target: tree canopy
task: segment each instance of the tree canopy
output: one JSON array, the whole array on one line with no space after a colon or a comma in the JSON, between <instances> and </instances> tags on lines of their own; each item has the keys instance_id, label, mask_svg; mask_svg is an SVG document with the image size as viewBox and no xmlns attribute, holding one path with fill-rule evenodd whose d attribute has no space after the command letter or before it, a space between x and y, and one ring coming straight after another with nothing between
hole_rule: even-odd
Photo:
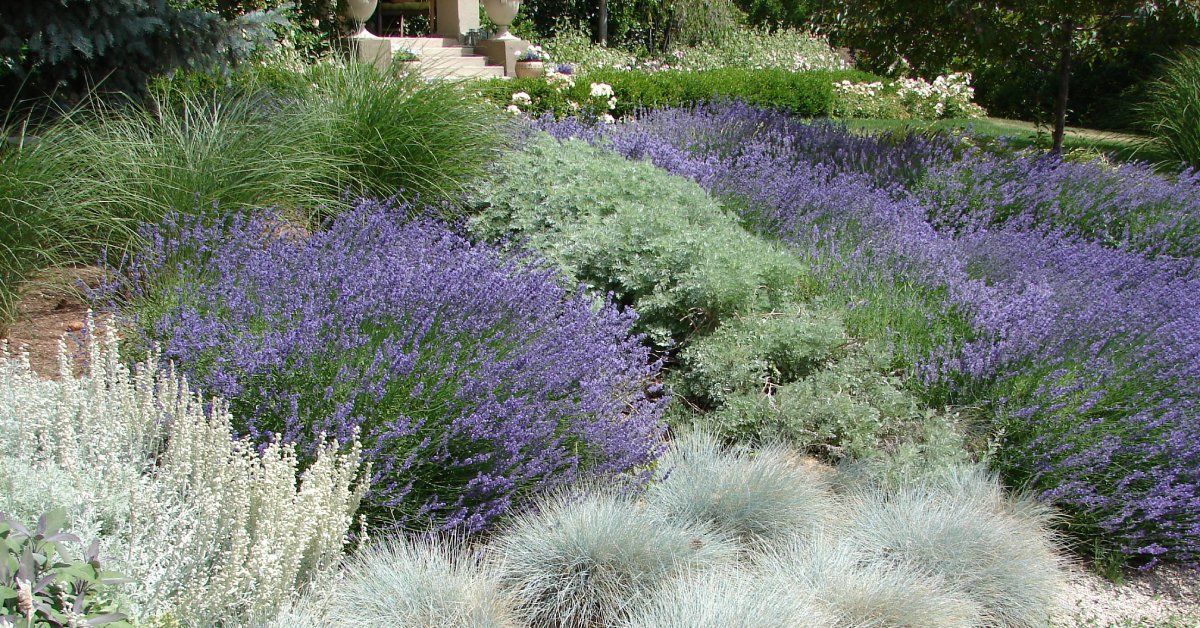
<instances>
[{"instance_id":1,"label":"tree canopy","mask_svg":"<svg viewBox=\"0 0 1200 628\"><path fill-rule=\"evenodd\" d=\"M949 70L971 70L981 62L1027 64L1044 71L1057 87L1055 106L1055 150L1061 148L1072 64L1113 53L1138 23L1169 15L1195 21L1200 13L1200 2L1193 0L822 0L820 11L822 26L840 43L857 51L861 62L878 71L902 70L907 66L926 76Z\"/></svg>"}]
</instances>

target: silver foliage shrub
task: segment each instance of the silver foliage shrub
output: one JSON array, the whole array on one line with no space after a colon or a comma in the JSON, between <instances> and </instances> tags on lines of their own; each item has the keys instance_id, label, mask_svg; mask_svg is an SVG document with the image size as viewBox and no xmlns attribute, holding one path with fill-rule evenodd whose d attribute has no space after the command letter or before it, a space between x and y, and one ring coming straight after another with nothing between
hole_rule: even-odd
<instances>
[{"instance_id":1,"label":"silver foliage shrub","mask_svg":"<svg viewBox=\"0 0 1200 628\"><path fill-rule=\"evenodd\" d=\"M72 530L84 538L98 538L106 565L132 579L120 592L126 609L136 620L177 622L182 625L247 624L270 616L316 572L339 561L363 491L358 446L344 453L324 444L304 471L292 446L272 445L259 452L252 443L232 438L230 417L221 399L203 400L185 382L151 358L129 369L120 362L114 331L107 329L99 340L90 324L86 374L75 378L63 344L60 381L41 381L29 368L28 359L0 347L0 509L26 520L54 506L67 509Z\"/></svg>"}]
</instances>

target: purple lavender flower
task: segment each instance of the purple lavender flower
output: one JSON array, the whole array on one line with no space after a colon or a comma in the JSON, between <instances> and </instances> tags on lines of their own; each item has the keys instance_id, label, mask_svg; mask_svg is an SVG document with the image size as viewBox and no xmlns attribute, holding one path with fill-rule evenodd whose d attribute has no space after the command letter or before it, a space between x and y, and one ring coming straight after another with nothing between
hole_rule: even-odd
<instances>
[{"instance_id":1,"label":"purple lavender flower","mask_svg":"<svg viewBox=\"0 0 1200 628\"><path fill-rule=\"evenodd\" d=\"M830 291L856 301L860 295L885 294L906 304L913 318L953 331L924 344L902 336L888 338L909 355L913 376L930 390L950 389L953 402L987 405L1006 440L999 459L1014 481L1025 482L1073 514L1077 529L1145 568L1167 559L1200 564L1200 276L1194 257L1200 253L1200 180L1194 172L1165 178L1137 165L1113 168L1048 159L958 150L943 140L911 137L861 138L835 126L805 122L735 104L653 112L587 138L696 181L715 194L736 198L749 223L792 244L828 282ZM573 128L547 121L543 125L565 137Z\"/></svg>"},{"instance_id":2,"label":"purple lavender flower","mask_svg":"<svg viewBox=\"0 0 1200 628\"><path fill-rule=\"evenodd\" d=\"M472 244L434 221L404 218L412 208L366 201L313 236L287 232L267 213L233 218L218 228L190 219L151 231L152 252L126 270L134 289L164 285L156 279L182 276L164 312L142 322L180 368L209 391L230 399L241 432L263 443L277 438L310 446L324 433L343 441L360 432L372 464L373 483L366 511L380 521L419 527L431 524L479 530L533 493L587 477L641 473L659 454L663 427L659 421L662 403L654 384L659 368L639 338L629 334L634 314L565 287L561 277L533 258L504 259L491 247Z\"/></svg>"}]
</instances>

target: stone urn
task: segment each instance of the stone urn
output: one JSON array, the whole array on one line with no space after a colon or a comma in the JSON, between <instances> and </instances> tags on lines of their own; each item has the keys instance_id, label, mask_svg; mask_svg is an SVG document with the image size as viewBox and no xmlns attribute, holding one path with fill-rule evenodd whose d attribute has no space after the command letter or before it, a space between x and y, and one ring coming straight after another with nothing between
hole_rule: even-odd
<instances>
[{"instance_id":1,"label":"stone urn","mask_svg":"<svg viewBox=\"0 0 1200 628\"><path fill-rule=\"evenodd\" d=\"M378 0L346 0L346 10L347 16L356 24L356 32L351 36L355 38L370 38L375 36L366 30L365 24L376 11L378 4Z\"/></svg>"},{"instance_id":2,"label":"stone urn","mask_svg":"<svg viewBox=\"0 0 1200 628\"><path fill-rule=\"evenodd\" d=\"M545 71L544 66L544 62L540 61L527 61L517 60L515 67L515 73L518 78L533 78L543 76Z\"/></svg>"},{"instance_id":3,"label":"stone urn","mask_svg":"<svg viewBox=\"0 0 1200 628\"><path fill-rule=\"evenodd\" d=\"M519 11L523 0L483 0L483 4L489 19L497 25L500 32L491 39L498 40L519 40L508 29Z\"/></svg>"}]
</instances>

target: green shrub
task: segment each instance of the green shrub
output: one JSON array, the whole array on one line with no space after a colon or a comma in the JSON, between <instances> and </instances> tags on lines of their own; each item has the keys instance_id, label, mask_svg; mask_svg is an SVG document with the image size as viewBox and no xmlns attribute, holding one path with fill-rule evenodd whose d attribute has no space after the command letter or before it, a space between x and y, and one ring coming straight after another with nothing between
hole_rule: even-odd
<instances>
[{"instance_id":1,"label":"green shrub","mask_svg":"<svg viewBox=\"0 0 1200 628\"><path fill-rule=\"evenodd\" d=\"M620 303L633 306L639 314L638 327L659 344L682 340L694 332L710 330L718 321L739 312L769 309L807 295L813 288L806 268L795 256L748 233L696 184L670 175L647 163L630 162L617 155L575 140L563 143L545 137L531 141L524 151L506 156L499 164L493 177L475 190L471 201L480 214L471 222L474 233L487 239L516 241L527 244L561 266L568 274L600 293L612 292Z\"/></svg>"},{"instance_id":2,"label":"green shrub","mask_svg":"<svg viewBox=\"0 0 1200 628\"><path fill-rule=\"evenodd\" d=\"M824 366L849 340L837 312L800 305L790 307L781 312L745 314L725 321L710 335L692 344L679 355L680 375L677 391L705 408L718 407L732 395L750 392L768 392L779 386L795 381Z\"/></svg>"},{"instance_id":3,"label":"green shrub","mask_svg":"<svg viewBox=\"0 0 1200 628\"><path fill-rule=\"evenodd\" d=\"M670 68L695 71L725 68L762 69L774 69L792 71L820 71L843 70L848 68L846 61L822 38L803 31L786 29L772 32L756 28L742 28L733 29L715 43L701 46L676 48L662 58Z\"/></svg>"},{"instance_id":4,"label":"green shrub","mask_svg":"<svg viewBox=\"0 0 1200 628\"><path fill-rule=\"evenodd\" d=\"M923 407L913 395L901 388L899 382L883 373L864 354L851 355L799 380L779 386L769 392L747 391L731 396L705 419L705 423L724 437L751 442L783 440L802 450L828 460L859 459L904 452L919 454L938 460L963 457L962 440L950 417Z\"/></svg>"},{"instance_id":5,"label":"green shrub","mask_svg":"<svg viewBox=\"0 0 1200 628\"><path fill-rule=\"evenodd\" d=\"M7 88L36 87L41 93L77 96L88 91L102 80L104 90L139 90L148 76L174 68L215 53L228 36L231 26L218 15L193 8L183 8L168 0L59 0L50 11L45 5L25 2L5 3L0 11L0 58L12 73L0 74L0 82L16 81L17 85L2 85Z\"/></svg>"},{"instance_id":6,"label":"green shrub","mask_svg":"<svg viewBox=\"0 0 1200 628\"><path fill-rule=\"evenodd\" d=\"M703 432L694 431L676 439L660 464L667 476L651 487L646 498L648 508L667 520L704 524L736 539L749 549L756 549L771 543L808 536L834 518L837 507L820 478L797 467L798 457L786 448L775 446L753 451L743 449L723 450L715 438Z\"/></svg>"},{"instance_id":7,"label":"green shrub","mask_svg":"<svg viewBox=\"0 0 1200 628\"><path fill-rule=\"evenodd\" d=\"M653 71L667 69L698 71L726 68L762 69L767 68L797 71L844 70L848 64L824 39L800 30L789 29L769 30L740 26L722 28L705 44L689 46L676 37L669 52L663 53L641 49L595 45L588 34L569 24L559 26L554 37L542 41L553 62L569 64L578 72L584 74L606 68L615 68Z\"/></svg>"},{"instance_id":8,"label":"green shrub","mask_svg":"<svg viewBox=\"0 0 1200 628\"><path fill-rule=\"evenodd\" d=\"M525 619L533 625L576 627L616 625L655 593L656 589L676 575L735 564L738 547L707 527L664 519L650 514L632 500L602 490L583 496L565 495L543 502L538 512L519 516L502 532L491 548L502 585L516 600Z\"/></svg>"},{"instance_id":9,"label":"green shrub","mask_svg":"<svg viewBox=\"0 0 1200 628\"><path fill-rule=\"evenodd\" d=\"M923 572L952 582L980 605L986 625L1013 626L1045 626L1053 611L1064 580L1054 536L1050 531L1051 510L1027 497L1008 497L994 476L980 467L946 467L940 474L906 486L885 488L868 484L851 498L846 533L872 560L882 563L906 563Z\"/></svg>"},{"instance_id":10,"label":"green shrub","mask_svg":"<svg viewBox=\"0 0 1200 628\"><path fill-rule=\"evenodd\" d=\"M744 16L732 0L664 0L670 15L670 25L669 32L671 43L692 46L719 44L739 29Z\"/></svg>"},{"instance_id":11,"label":"green shrub","mask_svg":"<svg viewBox=\"0 0 1200 628\"><path fill-rule=\"evenodd\" d=\"M795 72L783 69L719 68L700 71L646 71L611 69L601 69L582 74L576 80L577 86L585 89L592 83L604 83L613 86L616 96L616 106L612 114L620 118L645 108L683 107L711 101L737 99L756 106L782 109L802 117L824 117L834 112L835 98L834 83L843 80L858 82L876 80L871 74L851 70ZM511 103L512 94L523 91L532 95L549 95L553 88L545 79L535 78L515 81L492 81L484 84L480 91L495 104L504 108ZM535 97L530 113L559 112L558 99L546 98L544 105Z\"/></svg>"},{"instance_id":12,"label":"green shrub","mask_svg":"<svg viewBox=\"0 0 1200 628\"><path fill-rule=\"evenodd\" d=\"M518 625L509 599L501 592L495 577L460 545L433 539L410 540L388 539L360 550L336 575L315 583L304 597L276 617L271 625L280 628L356 627L364 624L401 627L490 628L514 627Z\"/></svg>"},{"instance_id":13,"label":"green shrub","mask_svg":"<svg viewBox=\"0 0 1200 628\"><path fill-rule=\"evenodd\" d=\"M1150 84L1140 114L1143 123L1171 157L1193 168L1200 168L1200 50L1191 49L1166 63L1161 77Z\"/></svg>"},{"instance_id":14,"label":"green shrub","mask_svg":"<svg viewBox=\"0 0 1200 628\"><path fill-rule=\"evenodd\" d=\"M105 587L122 581L117 574L102 570L96 542L83 549L79 558L68 557L64 550L68 544L82 544L78 538L62 530L67 518L65 510L57 509L41 515L32 531L15 519L0 512L0 623L9 626L40 626L53 627L82 625L93 626L129 626L123 614L114 612L114 606L105 600Z\"/></svg>"}]
</instances>

